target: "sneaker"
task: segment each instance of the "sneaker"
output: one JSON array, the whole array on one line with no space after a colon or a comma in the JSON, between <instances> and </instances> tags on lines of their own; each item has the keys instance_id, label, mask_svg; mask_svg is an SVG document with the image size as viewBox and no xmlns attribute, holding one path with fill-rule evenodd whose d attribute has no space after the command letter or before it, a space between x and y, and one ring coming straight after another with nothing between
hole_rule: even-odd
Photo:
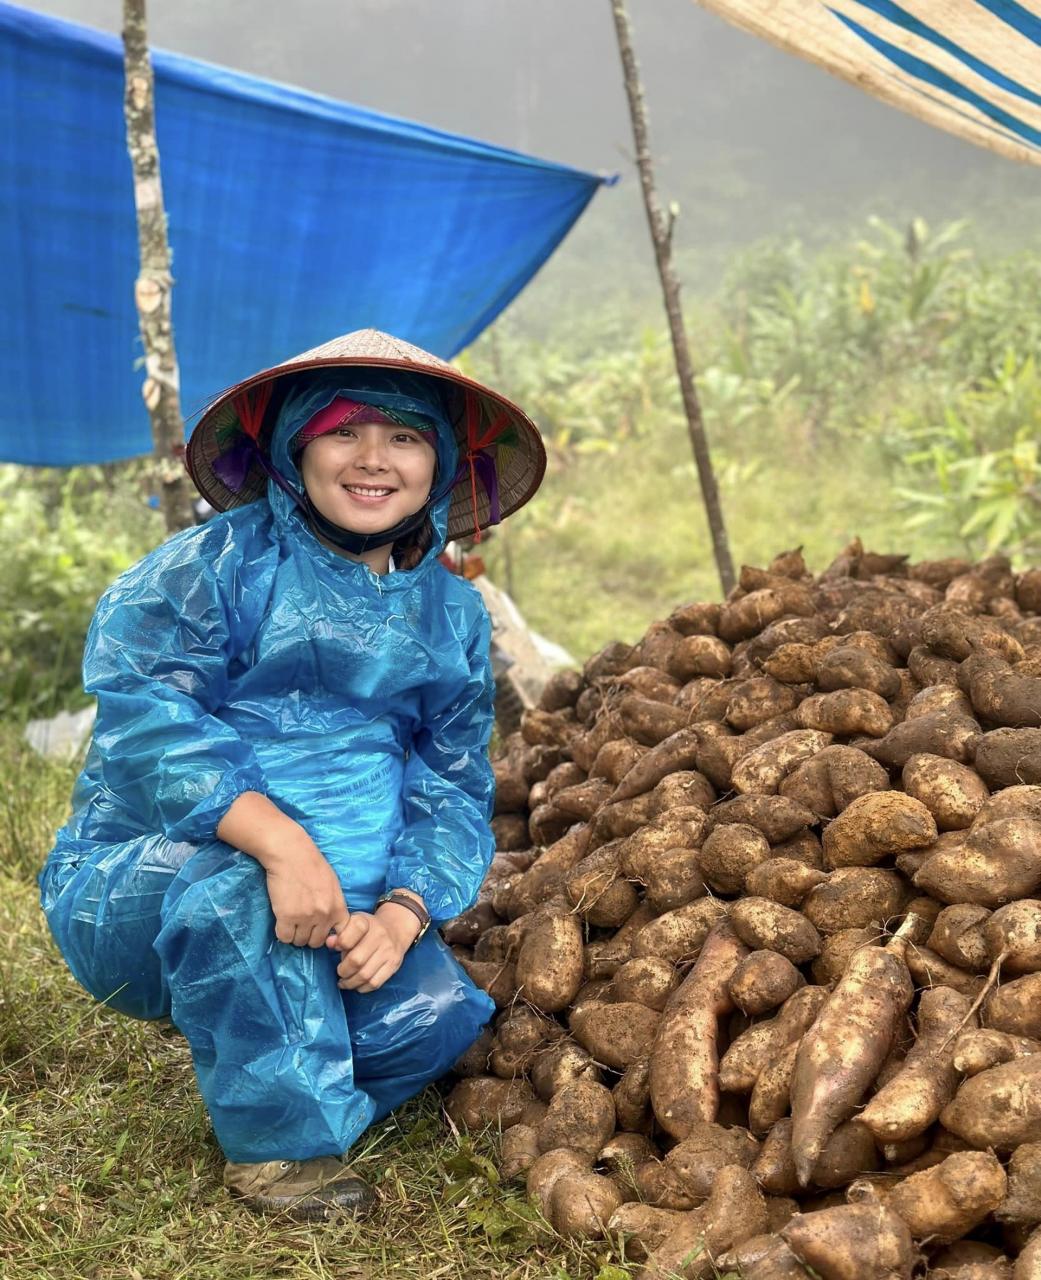
<instances>
[{"instance_id":1,"label":"sneaker","mask_svg":"<svg viewBox=\"0 0 1041 1280\"><path fill-rule=\"evenodd\" d=\"M336 1213L359 1215L369 1210L377 1200L373 1189L337 1157L321 1157L304 1161L275 1161L239 1164L227 1162L224 1172L224 1185L254 1212L283 1213L292 1218L306 1220L327 1218Z\"/></svg>"}]
</instances>

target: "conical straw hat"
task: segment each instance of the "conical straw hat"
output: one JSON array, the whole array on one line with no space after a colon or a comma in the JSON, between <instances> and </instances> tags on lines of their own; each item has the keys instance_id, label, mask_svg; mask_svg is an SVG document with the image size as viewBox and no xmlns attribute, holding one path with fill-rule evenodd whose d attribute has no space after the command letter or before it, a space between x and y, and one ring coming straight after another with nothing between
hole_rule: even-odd
<instances>
[{"instance_id":1,"label":"conical straw hat","mask_svg":"<svg viewBox=\"0 0 1041 1280\"><path fill-rule=\"evenodd\" d=\"M492 500L481 478L481 461L489 458L496 471L500 521L524 505L538 489L545 473L546 457L540 434L533 422L513 403L422 349L375 329L363 329L341 336L250 377L221 393L204 409L186 448L186 464L197 489L212 507L221 512L256 500L265 494L269 477L258 460L250 465L242 483L233 490L218 475L212 465L248 434L266 452L280 401L295 375L307 371L338 366L370 366L405 369L428 375L460 389L455 427L461 463L471 462L453 490L448 519L448 538L470 536L492 525Z\"/></svg>"}]
</instances>

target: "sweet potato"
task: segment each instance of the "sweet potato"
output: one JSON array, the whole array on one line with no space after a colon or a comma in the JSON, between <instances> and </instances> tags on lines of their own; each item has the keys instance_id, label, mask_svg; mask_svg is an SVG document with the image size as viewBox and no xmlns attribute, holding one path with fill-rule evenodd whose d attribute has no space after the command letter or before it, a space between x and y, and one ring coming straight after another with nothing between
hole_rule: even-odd
<instances>
[{"instance_id":1,"label":"sweet potato","mask_svg":"<svg viewBox=\"0 0 1041 1280\"><path fill-rule=\"evenodd\" d=\"M796 714L797 721L802 728L820 730L833 735L848 736L865 734L870 737L883 738L894 725L893 714L884 698L879 695L860 688L841 688L833 692L818 694L805 699L800 705Z\"/></svg>"},{"instance_id":2,"label":"sweet potato","mask_svg":"<svg viewBox=\"0 0 1041 1280\"><path fill-rule=\"evenodd\" d=\"M613 1175L623 1187L631 1185L633 1172L641 1164L660 1158L660 1153L649 1137L644 1134L632 1132L617 1132L601 1149L596 1159L596 1165L605 1169Z\"/></svg>"},{"instance_id":3,"label":"sweet potato","mask_svg":"<svg viewBox=\"0 0 1041 1280\"><path fill-rule=\"evenodd\" d=\"M771 900L787 907L798 907L813 888L827 880L826 873L797 860L783 857L773 857L754 868L746 877L745 888L750 895Z\"/></svg>"},{"instance_id":4,"label":"sweet potato","mask_svg":"<svg viewBox=\"0 0 1041 1280\"><path fill-rule=\"evenodd\" d=\"M958 1079L953 1059L957 1031L973 1024L969 1021L971 1005L969 998L944 986L922 992L918 1012L917 1039L897 1074L878 1091L860 1114L859 1119L872 1133L880 1144L905 1141L923 1133L934 1123L953 1096Z\"/></svg>"},{"instance_id":5,"label":"sweet potato","mask_svg":"<svg viewBox=\"0 0 1041 1280\"><path fill-rule=\"evenodd\" d=\"M739 733L743 733L773 718L795 710L800 704L800 692L767 676L759 676L744 680L728 701L724 717L726 723Z\"/></svg>"},{"instance_id":6,"label":"sweet potato","mask_svg":"<svg viewBox=\"0 0 1041 1280\"><path fill-rule=\"evenodd\" d=\"M499 1163L500 1175L505 1182L524 1179L529 1168L540 1155L535 1127L520 1123L508 1129L503 1135Z\"/></svg>"},{"instance_id":7,"label":"sweet potato","mask_svg":"<svg viewBox=\"0 0 1041 1280\"><path fill-rule=\"evenodd\" d=\"M657 957L641 957L632 959L620 967L614 976L612 987L614 999L619 1002L633 1001L652 1010L661 1011L678 981L678 976L673 965Z\"/></svg>"},{"instance_id":8,"label":"sweet potato","mask_svg":"<svg viewBox=\"0 0 1041 1280\"><path fill-rule=\"evenodd\" d=\"M804 805L820 818L834 817L858 797L868 793L889 790L890 779L884 767L864 752L852 746L834 745L827 747L792 770L779 786L780 795Z\"/></svg>"},{"instance_id":9,"label":"sweet potato","mask_svg":"<svg viewBox=\"0 0 1041 1280\"><path fill-rule=\"evenodd\" d=\"M713 1259L719 1253L765 1231L767 1224L766 1203L750 1173L741 1166L726 1166L718 1175L709 1198L703 1206L686 1215L677 1227L650 1256L645 1267L638 1273L638 1280L675 1280L679 1276L689 1280L699 1280L712 1276L715 1270Z\"/></svg>"},{"instance_id":10,"label":"sweet potato","mask_svg":"<svg viewBox=\"0 0 1041 1280\"><path fill-rule=\"evenodd\" d=\"M732 823L715 827L706 838L697 857L697 862L706 883L717 892L732 894L740 892L744 887L748 874L771 856L769 842L756 828L740 823Z\"/></svg>"},{"instance_id":11,"label":"sweet potato","mask_svg":"<svg viewBox=\"0 0 1041 1280\"><path fill-rule=\"evenodd\" d=\"M669 676L663 668L663 664L667 661L667 654L663 653L662 662L639 665L612 679L610 683L612 693L619 691L633 692L645 697L670 704L681 686L680 682ZM664 643L670 646L678 641L674 633Z\"/></svg>"},{"instance_id":12,"label":"sweet potato","mask_svg":"<svg viewBox=\"0 0 1041 1280\"><path fill-rule=\"evenodd\" d=\"M986 968L989 961L986 943L983 936L983 928L991 913L984 907L969 903L958 903L944 908L937 917L927 943L928 947L950 963L969 970L978 971Z\"/></svg>"},{"instance_id":13,"label":"sweet potato","mask_svg":"<svg viewBox=\"0 0 1041 1280\"><path fill-rule=\"evenodd\" d=\"M1041 1141L1041 1055L1031 1055L995 1066L963 1081L953 1099L943 1111L941 1121L943 1127L977 1148L1010 1151L1022 1143Z\"/></svg>"},{"instance_id":14,"label":"sweet potato","mask_svg":"<svg viewBox=\"0 0 1041 1280\"><path fill-rule=\"evenodd\" d=\"M982 734L976 744L974 764L977 772L992 790L1019 785L1032 785L1041 783L1041 728L1001 728Z\"/></svg>"},{"instance_id":15,"label":"sweet potato","mask_svg":"<svg viewBox=\"0 0 1041 1280\"><path fill-rule=\"evenodd\" d=\"M792 995L773 1018L755 1024L734 1039L721 1060L719 1068L720 1087L727 1092L746 1093L750 1091L766 1066L782 1054L789 1044L799 1040L817 1017L828 995L824 987L802 987Z\"/></svg>"},{"instance_id":16,"label":"sweet potato","mask_svg":"<svg viewBox=\"0 0 1041 1280\"><path fill-rule=\"evenodd\" d=\"M990 1153L972 1151L955 1153L934 1167L912 1175L896 1185L885 1197L886 1206L900 1215L917 1239L929 1238L940 1243L949 1243L967 1234L1001 1203L1007 1188L1006 1174L998 1160Z\"/></svg>"},{"instance_id":17,"label":"sweet potato","mask_svg":"<svg viewBox=\"0 0 1041 1280\"><path fill-rule=\"evenodd\" d=\"M462 1079L454 1086L445 1102L446 1112L460 1128L475 1130L493 1124L504 1130L520 1122L524 1109L534 1098L531 1086L524 1080L504 1080L494 1077L479 1076Z\"/></svg>"},{"instance_id":18,"label":"sweet potato","mask_svg":"<svg viewBox=\"0 0 1041 1280\"><path fill-rule=\"evenodd\" d=\"M681 847L673 847L665 850L643 871L644 900L655 912L662 913L671 911L705 895L706 886L697 851Z\"/></svg>"},{"instance_id":19,"label":"sweet potato","mask_svg":"<svg viewBox=\"0 0 1041 1280\"><path fill-rule=\"evenodd\" d=\"M587 856L564 876L563 885L565 894L577 914L590 924L599 927L618 927L628 919L638 904L638 895L633 885L623 877L620 865L618 842L603 846Z\"/></svg>"},{"instance_id":20,"label":"sweet potato","mask_svg":"<svg viewBox=\"0 0 1041 1280\"><path fill-rule=\"evenodd\" d=\"M735 823L751 826L760 832L771 845L790 839L816 821L814 812L804 805L780 795L766 795L749 794L738 796L716 805L709 814L709 829L726 824Z\"/></svg>"},{"instance_id":21,"label":"sweet potato","mask_svg":"<svg viewBox=\"0 0 1041 1280\"><path fill-rule=\"evenodd\" d=\"M696 964L671 997L662 1015L650 1063L650 1093L655 1116L664 1130L676 1138L684 1138L697 1120L715 1120L719 1104L718 1036L720 1018L734 1009L728 986L733 970L747 952L728 923L723 921L715 925L706 938Z\"/></svg>"},{"instance_id":22,"label":"sweet potato","mask_svg":"<svg viewBox=\"0 0 1041 1280\"><path fill-rule=\"evenodd\" d=\"M616 1182L612 1178L593 1172L567 1172L555 1182L550 1199L550 1218L558 1233L565 1237L587 1240L602 1239L607 1231L607 1224L613 1214L622 1204L624 1197Z\"/></svg>"},{"instance_id":23,"label":"sweet potato","mask_svg":"<svg viewBox=\"0 0 1041 1280\"><path fill-rule=\"evenodd\" d=\"M900 911L906 895L902 878L896 873L887 869L870 867L847 867L832 872L827 881L813 889L804 900L802 912L820 933L825 934L882 924Z\"/></svg>"},{"instance_id":24,"label":"sweet potato","mask_svg":"<svg viewBox=\"0 0 1041 1280\"><path fill-rule=\"evenodd\" d=\"M826 864L832 867L873 866L900 852L926 847L936 840L937 828L930 812L921 802L899 792L885 791L863 795L856 799L825 828L823 843Z\"/></svg>"},{"instance_id":25,"label":"sweet potato","mask_svg":"<svg viewBox=\"0 0 1041 1280\"><path fill-rule=\"evenodd\" d=\"M626 773L612 795L614 801L629 799L651 790L667 775L680 770L691 770L695 768L700 737L696 730L684 728L669 736L642 755Z\"/></svg>"},{"instance_id":26,"label":"sweet potato","mask_svg":"<svg viewBox=\"0 0 1041 1280\"><path fill-rule=\"evenodd\" d=\"M565 874L587 854L589 842L589 829L576 827L545 849L529 868L516 878L510 890L508 900L508 915L511 920L526 914L558 891Z\"/></svg>"},{"instance_id":27,"label":"sweet potato","mask_svg":"<svg viewBox=\"0 0 1041 1280\"><path fill-rule=\"evenodd\" d=\"M638 1261L645 1259L676 1229L683 1215L675 1210L661 1208L635 1201L621 1204L608 1221L608 1231L611 1237L621 1236L624 1242L626 1257Z\"/></svg>"},{"instance_id":28,"label":"sweet potato","mask_svg":"<svg viewBox=\"0 0 1041 1280\"><path fill-rule=\"evenodd\" d=\"M558 812L568 818L573 822L590 820L602 804L606 802L612 794L613 788L606 779L594 778L585 780L577 784L565 787L551 794L551 802Z\"/></svg>"},{"instance_id":29,"label":"sweet potato","mask_svg":"<svg viewBox=\"0 0 1041 1280\"><path fill-rule=\"evenodd\" d=\"M979 724L971 718L957 714L940 712L909 719L897 724L881 740L864 743L864 749L878 761L887 766L901 769L913 755L926 753L966 763L972 760L980 732ZM993 787L992 781L980 770L981 776Z\"/></svg>"},{"instance_id":30,"label":"sweet potato","mask_svg":"<svg viewBox=\"0 0 1041 1280\"><path fill-rule=\"evenodd\" d=\"M879 1167L879 1155L870 1132L856 1121L846 1121L839 1125L829 1137L811 1173L809 1185L825 1189L836 1189L850 1184L863 1173L870 1173ZM781 1119L775 1124L762 1148L753 1171L762 1188L774 1194L790 1195L800 1189L792 1147L793 1124L790 1119Z\"/></svg>"},{"instance_id":31,"label":"sweet potato","mask_svg":"<svg viewBox=\"0 0 1041 1280\"><path fill-rule=\"evenodd\" d=\"M726 905L717 899L705 897L670 912L642 927L632 941L631 954L633 958L654 957L674 964L697 954L712 928L727 914Z\"/></svg>"},{"instance_id":32,"label":"sweet potato","mask_svg":"<svg viewBox=\"0 0 1041 1280\"><path fill-rule=\"evenodd\" d=\"M697 602L680 606L669 615L668 624L681 635L686 636L701 634L715 634L721 610L720 604L705 602Z\"/></svg>"},{"instance_id":33,"label":"sweet potato","mask_svg":"<svg viewBox=\"0 0 1041 1280\"><path fill-rule=\"evenodd\" d=\"M625 736L630 737L644 746L653 747L686 726L686 717L680 709L652 699L648 699L635 694L628 694L618 703L617 712L620 724Z\"/></svg>"},{"instance_id":34,"label":"sweet potato","mask_svg":"<svg viewBox=\"0 0 1041 1280\"><path fill-rule=\"evenodd\" d=\"M1008 1183L1005 1197L995 1211L995 1216L999 1222L1031 1227L1041 1223L1041 1143L1032 1142L1020 1145L1012 1154L1008 1167Z\"/></svg>"},{"instance_id":35,"label":"sweet potato","mask_svg":"<svg viewBox=\"0 0 1041 1280\"><path fill-rule=\"evenodd\" d=\"M513 963L502 961L472 961L463 959L459 962L474 984L486 992L493 1000L498 1008L506 1007L512 1000L517 988L516 970Z\"/></svg>"},{"instance_id":36,"label":"sweet potato","mask_svg":"<svg viewBox=\"0 0 1041 1280\"><path fill-rule=\"evenodd\" d=\"M592 761L589 773L590 778L601 777L617 786L628 773L649 750L629 738L621 737L608 740L598 749Z\"/></svg>"},{"instance_id":37,"label":"sweet potato","mask_svg":"<svg viewBox=\"0 0 1041 1280\"><path fill-rule=\"evenodd\" d=\"M804 915L766 899L746 897L734 903L730 911L731 924L741 941L754 950L767 950L777 952L788 959L793 965L802 965L818 954L821 942L819 933Z\"/></svg>"},{"instance_id":38,"label":"sweet potato","mask_svg":"<svg viewBox=\"0 0 1041 1280\"><path fill-rule=\"evenodd\" d=\"M1018 1036L1023 1036L1033 1039L1041 1038L1041 973L1033 972L1001 985L991 992L983 1006L981 1022L984 1026Z\"/></svg>"},{"instance_id":39,"label":"sweet potato","mask_svg":"<svg viewBox=\"0 0 1041 1280\"><path fill-rule=\"evenodd\" d=\"M783 734L779 737L760 746L740 758L731 773L731 784L736 791L743 793L774 794L787 774L799 764L831 744L832 734L809 729L798 729Z\"/></svg>"},{"instance_id":40,"label":"sweet potato","mask_svg":"<svg viewBox=\"0 0 1041 1280\"><path fill-rule=\"evenodd\" d=\"M846 644L833 649L823 657L817 671L816 682L821 690L828 692L846 688L857 688L871 692L887 700L896 696L900 688L899 677L888 661L858 646Z\"/></svg>"},{"instance_id":41,"label":"sweet potato","mask_svg":"<svg viewBox=\"0 0 1041 1280\"><path fill-rule=\"evenodd\" d=\"M543 1153L529 1165L526 1175L526 1187L528 1196L536 1205L544 1217L549 1222L552 1210L552 1193L556 1182L570 1173L588 1171L591 1165L591 1158L582 1151L560 1148Z\"/></svg>"},{"instance_id":42,"label":"sweet potato","mask_svg":"<svg viewBox=\"0 0 1041 1280\"><path fill-rule=\"evenodd\" d=\"M814 981L822 986L830 986L837 982L844 972L853 953L861 947L879 941L879 928L851 928L839 930L823 938L820 953L812 963L811 970Z\"/></svg>"},{"instance_id":43,"label":"sweet potato","mask_svg":"<svg viewBox=\"0 0 1041 1280\"><path fill-rule=\"evenodd\" d=\"M642 1132L651 1125L651 1115L649 1085L650 1069L649 1060L640 1060L631 1064L614 1087L613 1094L619 1128L624 1131Z\"/></svg>"},{"instance_id":44,"label":"sweet potato","mask_svg":"<svg viewBox=\"0 0 1041 1280\"><path fill-rule=\"evenodd\" d=\"M913 997L913 989L905 962L898 952L868 945L853 954L842 978L828 999L812 1028L803 1036L792 1081L793 1152L800 1184L806 1185L827 1139L841 1121L850 1117L884 1061Z\"/></svg>"},{"instance_id":45,"label":"sweet potato","mask_svg":"<svg viewBox=\"0 0 1041 1280\"><path fill-rule=\"evenodd\" d=\"M535 1055L531 1070L531 1083L538 1097L547 1103L566 1085L576 1080L600 1081L601 1073L589 1054L571 1039L566 1037L539 1049Z\"/></svg>"},{"instance_id":46,"label":"sweet potato","mask_svg":"<svg viewBox=\"0 0 1041 1280\"><path fill-rule=\"evenodd\" d=\"M568 1008L577 993L583 978L583 944L581 927L576 917L569 915L554 915L543 919L526 933L518 955L516 971L517 985L526 1000L545 1013L558 1012Z\"/></svg>"},{"instance_id":47,"label":"sweet potato","mask_svg":"<svg viewBox=\"0 0 1041 1280\"><path fill-rule=\"evenodd\" d=\"M912 1239L909 1230L899 1215L881 1205L868 1203L842 1206L796 1215L780 1234L803 1265L811 1268L823 1280L910 1280L913 1259Z\"/></svg>"},{"instance_id":48,"label":"sweet potato","mask_svg":"<svg viewBox=\"0 0 1041 1280\"><path fill-rule=\"evenodd\" d=\"M959 670L959 684L967 693L978 717L989 724L1013 728L1036 727L1041 723L1041 679L1013 671L1007 662L996 656L980 653L966 657Z\"/></svg>"},{"instance_id":49,"label":"sweet potato","mask_svg":"<svg viewBox=\"0 0 1041 1280\"><path fill-rule=\"evenodd\" d=\"M940 831L960 830L971 826L989 794L987 787L974 771L957 762L926 754L920 754L911 757L904 766L902 779L905 792L925 805L932 815Z\"/></svg>"},{"instance_id":50,"label":"sweet potato","mask_svg":"<svg viewBox=\"0 0 1041 1280\"><path fill-rule=\"evenodd\" d=\"M688 1136L674 1146L665 1157L664 1164L680 1187L698 1204L709 1197L716 1177L725 1166L734 1164L750 1169L759 1151L759 1144L747 1130L739 1128L729 1128L710 1122L694 1124Z\"/></svg>"},{"instance_id":51,"label":"sweet potato","mask_svg":"<svg viewBox=\"0 0 1041 1280\"><path fill-rule=\"evenodd\" d=\"M539 1148L544 1152L557 1148L565 1148L587 1154L593 1158L615 1130L615 1110L611 1091L604 1086L588 1079L576 1079L560 1088L550 1100L547 1114L537 1129Z\"/></svg>"},{"instance_id":52,"label":"sweet potato","mask_svg":"<svg viewBox=\"0 0 1041 1280\"><path fill-rule=\"evenodd\" d=\"M572 1019L572 1035L587 1050L595 1061L616 1070L624 1070L636 1060L648 1056L658 1027L659 1013L635 1001L588 1006L581 1017Z\"/></svg>"},{"instance_id":53,"label":"sweet potato","mask_svg":"<svg viewBox=\"0 0 1041 1280\"><path fill-rule=\"evenodd\" d=\"M707 828L707 817L702 809L692 806L674 809L657 817L645 826L625 838L619 848L620 865L624 874L631 879L644 882L666 850L679 847L693 850L700 847Z\"/></svg>"},{"instance_id":54,"label":"sweet potato","mask_svg":"<svg viewBox=\"0 0 1041 1280\"><path fill-rule=\"evenodd\" d=\"M916 946L910 949L907 958L908 968L916 987L948 987L974 1000L983 988L984 980L982 975L970 973L948 962L926 946Z\"/></svg>"},{"instance_id":55,"label":"sweet potato","mask_svg":"<svg viewBox=\"0 0 1041 1280\"><path fill-rule=\"evenodd\" d=\"M735 1248L728 1249L716 1259L722 1274L736 1273L744 1280L806 1280L807 1272L783 1239L773 1232L754 1237Z\"/></svg>"},{"instance_id":56,"label":"sweet potato","mask_svg":"<svg viewBox=\"0 0 1041 1280\"><path fill-rule=\"evenodd\" d=\"M819 837L811 829L804 829L791 838L773 846L773 857L778 858L793 859L817 870L824 869L823 848Z\"/></svg>"},{"instance_id":57,"label":"sweet potato","mask_svg":"<svg viewBox=\"0 0 1041 1280\"><path fill-rule=\"evenodd\" d=\"M799 1043L796 1039L775 1057L767 1062L756 1079L749 1098L748 1117L749 1128L754 1135L759 1136L767 1134L775 1124L787 1115L790 1104L790 1090Z\"/></svg>"},{"instance_id":58,"label":"sweet potato","mask_svg":"<svg viewBox=\"0 0 1041 1280\"><path fill-rule=\"evenodd\" d=\"M1014 1265L1012 1274L1013 1280L1041 1280L1041 1228L1038 1228L1029 1236Z\"/></svg>"},{"instance_id":59,"label":"sweet potato","mask_svg":"<svg viewBox=\"0 0 1041 1280\"><path fill-rule=\"evenodd\" d=\"M740 962L730 980L730 992L736 1006L748 1016L762 1014L783 1004L804 982L802 975L788 958L774 950L755 950Z\"/></svg>"},{"instance_id":60,"label":"sweet potato","mask_svg":"<svg viewBox=\"0 0 1041 1280\"><path fill-rule=\"evenodd\" d=\"M953 1065L958 1072L966 1076L975 1075L992 1067L1025 1055L1041 1052L1041 1042L1027 1037L1018 1036L988 1028L974 1028L963 1032L958 1036L954 1046Z\"/></svg>"},{"instance_id":61,"label":"sweet potato","mask_svg":"<svg viewBox=\"0 0 1041 1280\"><path fill-rule=\"evenodd\" d=\"M973 821L973 826L982 826L999 818L1020 817L1041 820L1041 786L1033 785L1017 785L1005 788L991 795L985 802Z\"/></svg>"},{"instance_id":62,"label":"sweet potato","mask_svg":"<svg viewBox=\"0 0 1041 1280\"><path fill-rule=\"evenodd\" d=\"M1015 899L1029 896L1041 886L1041 823L1026 819L1011 818L998 820L967 831L960 845L947 846L929 857L914 877L914 884L941 901L949 903L970 903L993 908Z\"/></svg>"},{"instance_id":63,"label":"sweet potato","mask_svg":"<svg viewBox=\"0 0 1041 1280\"><path fill-rule=\"evenodd\" d=\"M1041 901L1034 899L1020 899L996 910L981 927L988 960L993 962L1000 957L1003 972L1011 974L1023 974L1041 971Z\"/></svg>"}]
</instances>

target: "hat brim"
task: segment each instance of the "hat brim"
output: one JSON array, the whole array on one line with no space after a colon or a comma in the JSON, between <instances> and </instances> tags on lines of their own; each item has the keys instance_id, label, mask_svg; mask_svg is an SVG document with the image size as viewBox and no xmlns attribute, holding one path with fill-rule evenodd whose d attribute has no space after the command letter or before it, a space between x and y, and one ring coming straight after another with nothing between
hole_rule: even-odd
<instances>
[{"instance_id":1,"label":"hat brim","mask_svg":"<svg viewBox=\"0 0 1041 1280\"><path fill-rule=\"evenodd\" d=\"M295 378L304 373L327 368L361 366L408 370L473 393L478 407L480 429L504 417L506 430L485 449L496 468L500 521L525 505L537 490L545 474L546 456L540 433L534 423L512 402L427 352L373 329L346 335L254 375L220 393L203 411L186 447L186 466L201 495L219 512L256 501L267 492L268 476L259 462L253 461L238 489L229 488L214 469L214 463L227 452L228 440L243 431L234 402L243 394L270 383L272 396L261 426L257 445L266 452L279 404ZM491 500L482 482L471 483L469 468L452 492L447 524L448 539L470 536L491 526ZM461 459L468 453L467 432L459 394L460 409L455 426Z\"/></svg>"}]
</instances>

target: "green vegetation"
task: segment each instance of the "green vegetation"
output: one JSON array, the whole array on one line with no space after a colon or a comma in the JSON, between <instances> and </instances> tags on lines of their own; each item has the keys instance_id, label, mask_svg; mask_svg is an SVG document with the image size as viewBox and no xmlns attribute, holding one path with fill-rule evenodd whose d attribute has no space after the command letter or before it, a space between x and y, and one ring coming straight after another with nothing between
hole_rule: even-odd
<instances>
[{"instance_id":1,"label":"green vegetation","mask_svg":"<svg viewBox=\"0 0 1041 1280\"><path fill-rule=\"evenodd\" d=\"M20 741L18 721L79 704L78 665L85 628L99 590L161 537L158 518L149 508L142 464L54 473L0 468L0 788L0 1192L0 1271L11 1280L178 1280L408 1276L624 1279L630 1273L602 1246L573 1248L553 1239L515 1190L499 1186L488 1143L461 1138L446 1127L433 1090L364 1138L358 1166L382 1187L383 1209L370 1223L314 1227L252 1219L229 1202L219 1186L221 1160L196 1093L185 1043L160 1027L133 1023L94 1005L69 976L40 919L33 880L68 804L75 767L38 760ZM872 547L921 557L1004 549L1023 562L1036 557L1041 537L1041 313L1041 251L1002 261L971 252L965 228L913 226L905 233L876 220L850 243L812 249L795 242L760 244L735 261L715 296L690 307L692 344L736 562L762 563L781 548L801 544L819 569L857 533ZM551 469L541 497L484 546L492 575L510 589L532 624L582 658L611 638L631 639L683 600L715 597L718 587L665 334L657 320L632 330L628 311L615 304L535 337L508 318L464 356L464 364L529 408L546 433Z\"/></svg>"}]
</instances>

